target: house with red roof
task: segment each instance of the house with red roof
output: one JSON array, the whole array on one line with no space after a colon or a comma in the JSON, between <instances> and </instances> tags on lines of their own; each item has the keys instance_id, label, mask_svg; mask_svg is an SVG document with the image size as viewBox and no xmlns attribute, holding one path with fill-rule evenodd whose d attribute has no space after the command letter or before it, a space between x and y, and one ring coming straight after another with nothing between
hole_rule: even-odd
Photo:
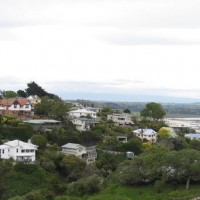
<instances>
[{"instance_id":1,"label":"house with red roof","mask_svg":"<svg viewBox=\"0 0 200 200\"><path fill-rule=\"evenodd\" d=\"M5 115L9 115L21 118L26 118L34 115L34 109L31 104L29 100L24 98L12 98L10 99L6 99L0 100L0 114Z\"/></svg>"}]
</instances>

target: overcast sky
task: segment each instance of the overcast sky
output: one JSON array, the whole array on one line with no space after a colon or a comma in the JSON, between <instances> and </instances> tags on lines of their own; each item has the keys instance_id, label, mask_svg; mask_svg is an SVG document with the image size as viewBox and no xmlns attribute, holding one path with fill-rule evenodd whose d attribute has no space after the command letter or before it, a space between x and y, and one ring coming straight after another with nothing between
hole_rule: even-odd
<instances>
[{"instance_id":1,"label":"overcast sky","mask_svg":"<svg viewBox=\"0 0 200 200\"><path fill-rule=\"evenodd\" d=\"M14 90L25 89L28 82L34 81L48 91L57 94L63 98L87 98L93 99L122 100L134 101L130 96L160 96L186 98L200 99L200 0L194 0L71 0L0 0L0 90Z\"/></svg>"}]
</instances>

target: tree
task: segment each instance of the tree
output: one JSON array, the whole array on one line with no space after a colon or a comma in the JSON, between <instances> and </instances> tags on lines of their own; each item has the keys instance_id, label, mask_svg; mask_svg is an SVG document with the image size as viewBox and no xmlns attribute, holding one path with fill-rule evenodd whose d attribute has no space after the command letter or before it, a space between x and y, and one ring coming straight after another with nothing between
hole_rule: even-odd
<instances>
[{"instance_id":1,"label":"tree","mask_svg":"<svg viewBox=\"0 0 200 200\"><path fill-rule=\"evenodd\" d=\"M183 149L185 150L177 151L172 151L165 155L165 168L166 168L165 172L165 176L168 181L170 181L173 179L177 181L184 180L186 181L186 189L189 189L190 183L191 180L198 181L200 180L200 152L196 150L192 149Z\"/></svg>"},{"instance_id":2,"label":"tree","mask_svg":"<svg viewBox=\"0 0 200 200\"><path fill-rule=\"evenodd\" d=\"M17 94L19 97L23 97L26 98L27 96L26 92L23 90L19 90L18 89Z\"/></svg>"},{"instance_id":3,"label":"tree","mask_svg":"<svg viewBox=\"0 0 200 200\"><path fill-rule=\"evenodd\" d=\"M32 136L31 140L33 144L37 145L41 148L45 148L47 144L47 138L46 140L45 136L38 134L36 134Z\"/></svg>"},{"instance_id":4,"label":"tree","mask_svg":"<svg viewBox=\"0 0 200 200\"><path fill-rule=\"evenodd\" d=\"M128 109L124 109L123 112L126 113L131 114L131 111Z\"/></svg>"},{"instance_id":5,"label":"tree","mask_svg":"<svg viewBox=\"0 0 200 200\"><path fill-rule=\"evenodd\" d=\"M27 83L27 89L25 90L27 95L27 96L34 95L38 95L40 97L47 96L48 94L43 88L33 81L29 83Z\"/></svg>"},{"instance_id":6,"label":"tree","mask_svg":"<svg viewBox=\"0 0 200 200\"><path fill-rule=\"evenodd\" d=\"M2 94L4 98L12 98L17 97L17 93L13 91L2 91Z\"/></svg>"},{"instance_id":7,"label":"tree","mask_svg":"<svg viewBox=\"0 0 200 200\"><path fill-rule=\"evenodd\" d=\"M141 116L146 117L144 118L148 118L154 121L158 121L163 119L166 114L166 113L162 107L162 105L158 103L152 102L145 105L147 106L140 112Z\"/></svg>"},{"instance_id":8,"label":"tree","mask_svg":"<svg viewBox=\"0 0 200 200\"><path fill-rule=\"evenodd\" d=\"M68 181L72 181L77 180L77 179L82 177L86 166L86 162L75 156L70 155L68 156L64 156L61 162L60 163L60 173L65 176L67 177Z\"/></svg>"}]
</instances>

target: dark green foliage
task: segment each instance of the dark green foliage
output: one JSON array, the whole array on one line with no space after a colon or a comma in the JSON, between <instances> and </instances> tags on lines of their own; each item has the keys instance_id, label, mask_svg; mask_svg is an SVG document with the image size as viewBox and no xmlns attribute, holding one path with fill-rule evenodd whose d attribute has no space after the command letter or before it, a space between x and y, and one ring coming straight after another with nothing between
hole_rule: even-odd
<instances>
[{"instance_id":1,"label":"dark green foliage","mask_svg":"<svg viewBox=\"0 0 200 200\"><path fill-rule=\"evenodd\" d=\"M34 81L32 82L27 83L27 89L25 90L27 95L28 96L32 95L36 95L40 97L47 96L48 93L40 86L36 83Z\"/></svg>"},{"instance_id":2,"label":"dark green foliage","mask_svg":"<svg viewBox=\"0 0 200 200\"><path fill-rule=\"evenodd\" d=\"M46 116L56 119L64 121L66 114L69 109L70 106L60 99L59 98L53 99L51 99L47 96L45 96L41 98L41 103L37 104L35 107L35 114L39 115Z\"/></svg>"},{"instance_id":3,"label":"dark green foliage","mask_svg":"<svg viewBox=\"0 0 200 200\"><path fill-rule=\"evenodd\" d=\"M146 105L145 109L142 110L140 114L142 114L140 115L146 118L153 119L151 120L157 121L161 119L163 119L166 114L166 113L162 107L162 105L158 103L153 102L146 104Z\"/></svg>"},{"instance_id":4,"label":"dark green foliage","mask_svg":"<svg viewBox=\"0 0 200 200\"><path fill-rule=\"evenodd\" d=\"M77 181L72 183L67 186L67 193L71 195L82 195L91 194L89 195L99 192L104 186L104 180L103 178L96 175L94 175L87 178L81 179L80 179Z\"/></svg>"},{"instance_id":5,"label":"dark green foliage","mask_svg":"<svg viewBox=\"0 0 200 200\"><path fill-rule=\"evenodd\" d=\"M191 140L189 144L189 147L193 149L199 150L200 152L200 141L196 140Z\"/></svg>"},{"instance_id":6,"label":"dark green foliage","mask_svg":"<svg viewBox=\"0 0 200 200\"><path fill-rule=\"evenodd\" d=\"M6 140L13 140L18 139L26 142L31 138L34 133L34 132L31 126L27 125L28 126L24 125L21 125L17 127L0 127L0 138Z\"/></svg>"},{"instance_id":7,"label":"dark green foliage","mask_svg":"<svg viewBox=\"0 0 200 200\"><path fill-rule=\"evenodd\" d=\"M78 158L79 157L71 156L64 156L59 164L59 172L62 176L66 177L68 181L73 181L78 179L82 177L83 177L85 168L86 167L86 163L85 161Z\"/></svg>"},{"instance_id":8,"label":"dark green foliage","mask_svg":"<svg viewBox=\"0 0 200 200\"><path fill-rule=\"evenodd\" d=\"M26 92L22 90L18 90L17 93L18 97L22 97L26 98L27 97L27 93Z\"/></svg>"},{"instance_id":9,"label":"dark green foliage","mask_svg":"<svg viewBox=\"0 0 200 200\"><path fill-rule=\"evenodd\" d=\"M17 163L12 171L6 179L6 190L3 197L5 197L2 199L7 199L18 195L21 196L26 194L30 192L35 189L40 189L44 188L48 186L48 183L45 171L38 165L33 164L29 164L29 165L21 163Z\"/></svg>"},{"instance_id":10,"label":"dark green foliage","mask_svg":"<svg viewBox=\"0 0 200 200\"><path fill-rule=\"evenodd\" d=\"M2 91L2 96L7 99L10 98L12 98L17 97L17 93L13 91Z\"/></svg>"},{"instance_id":11,"label":"dark green foliage","mask_svg":"<svg viewBox=\"0 0 200 200\"><path fill-rule=\"evenodd\" d=\"M117 146L117 150L123 152L131 151L134 152L135 155L137 155L141 153L142 151L142 141L138 139L131 139L126 143L118 142Z\"/></svg>"},{"instance_id":12,"label":"dark green foliage","mask_svg":"<svg viewBox=\"0 0 200 200\"><path fill-rule=\"evenodd\" d=\"M45 136L40 134L36 134L32 136L31 141L32 143L38 146L40 147L38 148L44 149L45 148L47 144L47 140Z\"/></svg>"},{"instance_id":13,"label":"dark green foliage","mask_svg":"<svg viewBox=\"0 0 200 200\"><path fill-rule=\"evenodd\" d=\"M101 151L97 151L98 155L96 162L96 165L99 170L101 170L102 175L105 176L106 176L113 171L115 171L120 162L124 161L126 158L125 159L125 154L119 154L109 153Z\"/></svg>"},{"instance_id":14,"label":"dark green foliage","mask_svg":"<svg viewBox=\"0 0 200 200\"><path fill-rule=\"evenodd\" d=\"M124 109L123 112L126 113L131 114L131 111L128 109Z\"/></svg>"}]
</instances>

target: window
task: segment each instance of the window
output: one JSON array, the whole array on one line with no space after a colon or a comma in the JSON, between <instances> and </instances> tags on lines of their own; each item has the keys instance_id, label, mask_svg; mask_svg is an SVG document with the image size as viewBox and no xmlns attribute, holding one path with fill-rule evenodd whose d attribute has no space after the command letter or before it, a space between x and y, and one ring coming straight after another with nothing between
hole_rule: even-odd
<instances>
[{"instance_id":1,"label":"window","mask_svg":"<svg viewBox=\"0 0 200 200\"><path fill-rule=\"evenodd\" d=\"M4 154L4 150L2 150L2 154Z\"/></svg>"},{"instance_id":2,"label":"window","mask_svg":"<svg viewBox=\"0 0 200 200\"><path fill-rule=\"evenodd\" d=\"M18 153L18 149L16 149L17 154Z\"/></svg>"},{"instance_id":3,"label":"window","mask_svg":"<svg viewBox=\"0 0 200 200\"><path fill-rule=\"evenodd\" d=\"M27 104L26 103L25 108L29 108L29 104Z\"/></svg>"},{"instance_id":4,"label":"window","mask_svg":"<svg viewBox=\"0 0 200 200\"><path fill-rule=\"evenodd\" d=\"M17 104L14 104L14 108L17 108Z\"/></svg>"}]
</instances>

